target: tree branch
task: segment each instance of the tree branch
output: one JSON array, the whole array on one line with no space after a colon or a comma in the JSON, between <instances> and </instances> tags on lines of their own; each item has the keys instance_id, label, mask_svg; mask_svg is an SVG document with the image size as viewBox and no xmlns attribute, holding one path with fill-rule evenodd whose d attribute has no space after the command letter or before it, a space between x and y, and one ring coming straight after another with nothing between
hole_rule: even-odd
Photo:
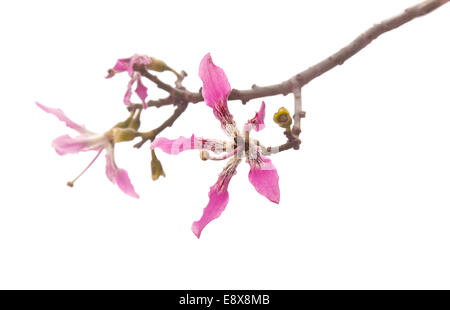
<instances>
[{"instance_id":1,"label":"tree branch","mask_svg":"<svg viewBox=\"0 0 450 310\"><path fill-rule=\"evenodd\" d=\"M375 39L381 35L398 27L416 18L427 14L450 1L450 0L427 0L405 10L400 14L376 24L360 35L346 46L324 60L297 74L287 80L277 84L266 86L258 86L254 85L251 89L243 90L233 89L229 96L228 100L240 100L244 103L253 99L277 95L286 95L293 92L294 88L303 86L319 76L337 66L342 64L369 44ZM143 70L141 73L156 84L160 88L185 100L192 103L203 101L202 93L198 92L192 92L182 89L176 89L161 81L155 76Z\"/></svg>"}]
</instances>

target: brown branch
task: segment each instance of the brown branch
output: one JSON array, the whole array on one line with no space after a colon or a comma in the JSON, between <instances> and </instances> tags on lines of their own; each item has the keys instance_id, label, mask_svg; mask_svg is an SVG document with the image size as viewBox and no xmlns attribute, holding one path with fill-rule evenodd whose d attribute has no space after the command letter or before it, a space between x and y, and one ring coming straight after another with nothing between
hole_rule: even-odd
<instances>
[{"instance_id":1,"label":"brown branch","mask_svg":"<svg viewBox=\"0 0 450 310\"><path fill-rule=\"evenodd\" d=\"M301 131L300 124L300 119L306 115L302 110L301 95L301 88L316 78L335 67L342 64L369 44L379 36L400 26L416 18L427 14L450 1L450 0L428 0L420 3L405 10L400 14L376 24L364 32L347 45L329 57L301 72L296 74L287 80L277 84L266 86L259 86L253 85L251 89L245 90L233 89L229 96L228 100L240 100L243 104L253 99L278 95L286 95L290 93L294 94L295 103L294 120L292 131L285 132L288 139L287 142L277 147L262 147L265 154L272 154L293 148L297 150L301 142L298 138ZM141 147L148 139L153 140L156 135L164 129L172 125L175 120L186 110L188 103L195 103L203 101L201 92L192 92L187 90L181 86L181 82L186 75L184 71L179 75L176 84L176 88L171 86L162 81L156 76L150 73L143 66L136 66L135 70L139 71L142 75L170 94L169 97L155 101L149 102L149 105L157 107L164 105L177 104L178 106L173 115L160 126L154 130L156 134L147 138L143 137L142 141L135 145L135 147Z\"/></svg>"},{"instance_id":2,"label":"brown branch","mask_svg":"<svg viewBox=\"0 0 450 310\"><path fill-rule=\"evenodd\" d=\"M178 104L172 115L166 120L158 127L146 133L142 134L142 138L141 141L134 145L134 147L139 148L148 140L153 141L160 132L169 127L171 127L178 118L186 109L188 105L188 102L183 102Z\"/></svg>"},{"instance_id":3,"label":"brown branch","mask_svg":"<svg viewBox=\"0 0 450 310\"><path fill-rule=\"evenodd\" d=\"M376 24L360 35L349 44L324 60L297 74L287 80L277 84L266 86L254 86L250 89L246 90L233 89L229 96L229 100L240 100L244 103L252 99L278 95L286 95L293 92L294 88L304 86L314 79L338 65L342 65L346 60L353 56L382 34L392 30L416 18L427 14L450 1L450 0L427 0L405 10L400 14ZM189 102L194 103L204 101L200 92L192 92L182 89L176 89L158 79L157 77L143 71L142 74L151 80L160 88L165 90L170 93L182 98Z\"/></svg>"}]
</instances>

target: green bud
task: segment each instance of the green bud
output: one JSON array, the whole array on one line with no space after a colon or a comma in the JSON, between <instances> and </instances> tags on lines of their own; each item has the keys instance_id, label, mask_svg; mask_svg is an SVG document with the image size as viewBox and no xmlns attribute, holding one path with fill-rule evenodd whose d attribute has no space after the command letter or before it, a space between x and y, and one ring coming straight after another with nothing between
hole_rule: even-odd
<instances>
[{"instance_id":1,"label":"green bud","mask_svg":"<svg viewBox=\"0 0 450 310\"><path fill-rule=\"evenodd\" d=\"M113 140L114 143L129 141L133 140L138 134L137 133L134 129L130 128L124 128L126 129L118 128L113 128L112 132Z\"/></svg>"},{"instance_id":2,"label":"green bud","mask_svg":"<svg viewBox=\"0 0 450 310\"><path fill-rule=\"evenodd\" d=\"M165 174L161 163L156 156L155 151L153 150L151 150L152 157L151 164L152 179L155 181L156 180L161 176L166 176Z\"/></svg>"},{"instance_id":3,"label":"green bud","mask_svg":"<svg viewBox=\"0 0 450 310\"><path fill-rule=\"evenodd\" d=\"M130 116L124 121L118 123L112 128L127 128L130 124L134 116L135 112L135 110L133 110L130 114Z\"/></svg>"},{"instance_id":4,"label":"green bud","mask_svg":"<svg viewBox=\"0 0 450 310\"><path fill-rule=\"evenodd\" d=\"M142 110L143 109L139 109L138 113L134 119L132 120L131 121L128 127L135 130L136 132L139 128L141 123L140 121L140 118Z\"/></svg>"},{"instance_id":5,"label":"green bud","mask_svg":"<svg viewBox=\"0 0 450 310\"><path fill-rule=\"evenodd\" d=\"M150 57L152 61L151 62L150 64L146 65L146 68L149 70L157 71L158 72L169 71L173 72L178 78L179 74L176 71L169 67L164 61L157 59L153 57Z\"/></svg>"}]
</instances>

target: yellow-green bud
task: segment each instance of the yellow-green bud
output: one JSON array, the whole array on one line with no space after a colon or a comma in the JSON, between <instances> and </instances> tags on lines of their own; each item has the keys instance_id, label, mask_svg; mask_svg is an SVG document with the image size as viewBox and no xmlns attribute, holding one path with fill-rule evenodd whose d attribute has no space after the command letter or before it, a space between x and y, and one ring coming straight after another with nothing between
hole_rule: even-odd
<instances>
[{"instance_id":1,"label":"yellow-green bud","mask_svg":"<svg viewBox=\"0 0 450 310\"><path fill-rule=\"evenodd\" d=\"M113 128L112 132L113 140L114 143L129 141L133 140L138 134L137 133L135 129L129 128L121 129L123 128Z\"/></svg>"},{"instance_id":2,"label":"yellow-green bud","mask_svg":"<svg viewBox=\"0 0 450 310\"><path fill-rule=\"evenodd\" d=\"M170 68L164 61L157 59L153 57L149 57L151 58L151 63L147 65L146 66L147 69L159 72L164 72L162 71L170 70Z\"/></svg>"},{"instance_id":3,"label":"yellow-green bud","mask_svg":"<svg viewBox=\"0 0 450 310\"><path fill-rule=\"evenodd\" d=\"M139 109L138 113L135 118L131 121L128 127L137 131L139 129L141 122L140 123L140 118L142 110L143 109Z\"/></svg>"},{"instance_id":4,"label":"yellow-green bud","mask_svg":"<svg viewBox=\"0 0 450 310\"><path fill-rule=\"evenodd\" d=\"M292 120L291 116L289 112L286 108L282 107L274 114L273 121L276 123L281 127L286 129L290 129L291 123L292 125Z\"/></svg>"},{"instance_id":5,"label":"yellow-green bud","mask_svg":"<svg viewBox=\"0 0 450 310\"><path fill-rule=\"evenodd\" d=\"M161 176L166 176L165 174L161 163L156 156L155 152L153 149L151 152L152 156L151 165L152 178L154 181L158 179Z\"/></svg>"}]
</instances>

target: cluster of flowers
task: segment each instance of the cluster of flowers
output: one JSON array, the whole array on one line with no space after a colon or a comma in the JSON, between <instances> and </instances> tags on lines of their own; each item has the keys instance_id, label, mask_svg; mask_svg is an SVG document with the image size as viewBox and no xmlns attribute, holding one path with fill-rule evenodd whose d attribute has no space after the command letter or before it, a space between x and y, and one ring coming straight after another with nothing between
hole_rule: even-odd
<instances>
[{"instance_id":1,"label":"cluster of flowers","mask_svg":"<svg viewBox=\"0 0 450 310\"><path fill-rule=\"evenodd\" d=\"M224 132L229 137L229 141L200 138L193 135L189 138L183 137L176 139L158 138L153 141L150 147L154 156L154 149L158 148L169 154L178 154L183 151L196 149L200 150L202 159L207 160L228 160L216 183L210 188L208 205L204 208L202 217L192 224L192 230L198 238L207 224L221 215L229 200L228 186L232 177L236 174L236 170L243 158L249 164L250 170L248 174L248 179L258 193L275 203L279 203L280 198L279 179L277 171L270 159L264 156L258 141L250 138L250 134L252 130L258 131L264 129L265 103L262 102L260 109L253 118L246 123L241 130L237 127L233 117L228 108L227 102L231 89L227 77L222 69L213 63L211 56L207 54L201 61L199 69L199 76L203 83L202 93L206 105L212 109L215 117L219 121ZM63 155L87 151L93 151L97 153L92 161L82 173L86 171L105 149L106 155L106 174L109 180L114 183L126 194L135 198L139 198L125 170L118 167L114 157L114 145L119 142L133 140L138 134L138 117L133 119L134 113L124 122L117 124L113 128L102 134L95 133L72 121L59 109L49 108L39 103L35 103L44 111L54 115L68 126L80 134L75 137L64 135L56 138L52 144L58 154ZM128 105L133 91L132 87L136 83L135 93L142 101L143 107L146 108L147 89L142 82L140 72L134 69L136 64L154 70L155 65L162 66L160 62L151 57L140 55L135 55L129 58L119 59L113 68L109 70L107 79L120 72L127 72L130 78L124 98L124 103ZM76 179L68 184L72 186Z\"/></svg>"}]
</instances>

